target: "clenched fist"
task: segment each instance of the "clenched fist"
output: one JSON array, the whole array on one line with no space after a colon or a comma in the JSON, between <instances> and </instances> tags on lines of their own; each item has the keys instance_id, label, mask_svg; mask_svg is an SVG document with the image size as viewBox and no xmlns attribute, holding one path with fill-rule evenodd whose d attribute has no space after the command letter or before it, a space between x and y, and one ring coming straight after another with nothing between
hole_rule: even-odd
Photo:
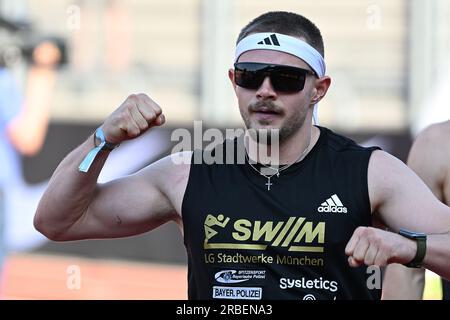
<instances>
[{"instance_id":1,"label":"clenched fist","mask_svg":"<svg viewBox=\"0 0 450 320\"><path fill-rule=\"evenodd\" d=\"M370 227L358 227L354 232L345 249L345 253L349 256L348 261L350 266L357 267L364 264L369 266L370 265L384 266L391 263L399 263L403 264L408 263L414 258L417 248L415 241L406 238L398 234Z\"/></svg>"},{"instance_id":2,"label":"clenched fist","mask_svg":"<svg viewBox=\"0 0 450 320\"><path fill-rule=\"evenodd\" d=\"M138 137L152 127L156 126L160 126L165 123L165 118L160 107L150 98L145 94L132 94L106 119L102 126L105 137L108 142L115 144Z\"/></svg>"}]
</instances>

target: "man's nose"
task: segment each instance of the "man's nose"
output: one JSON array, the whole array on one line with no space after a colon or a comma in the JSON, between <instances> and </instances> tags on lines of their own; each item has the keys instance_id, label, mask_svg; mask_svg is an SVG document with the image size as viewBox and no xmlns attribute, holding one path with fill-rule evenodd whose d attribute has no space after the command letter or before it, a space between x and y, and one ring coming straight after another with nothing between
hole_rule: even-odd
<instances>
[{"instance_id":1,"label":"man's nose","mask_svg":"<svg viewBox=\"0 0 450 320\"><path fill-rule=\"evenodd\" d=\"M272 85L269 77L266 77L261 85L258 89L256 93L257 97L261 99L276 99L277 95L276 91L275 90Z\"/></svg>"}]
</instances>

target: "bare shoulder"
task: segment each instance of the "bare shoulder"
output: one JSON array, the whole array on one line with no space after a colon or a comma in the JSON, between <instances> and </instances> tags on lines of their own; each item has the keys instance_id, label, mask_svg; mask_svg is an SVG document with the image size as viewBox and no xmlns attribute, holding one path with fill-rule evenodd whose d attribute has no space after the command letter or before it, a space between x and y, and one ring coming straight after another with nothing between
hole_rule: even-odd
<instances>
[{"instance_id":1,"label":"bare shoulder","mask_svg":"<svg viewBox=\"0 0 450 320\"><path fill-rule=\"evenodd\" d=\"M442 199L442 187L445 183L446 178L450 169L450 121L443 122L434 124L428 127L418 134L411 148L408 158L408 166L417 173L439 199Z\"/></svg>"},{"instance_id":2,"label":"bare shoulder","mask_svg":"<svg viewBox=\"0 0 450 320\"><path fill-rule=\"evenodd\" d=\"M438 135L442 135L442 134L446 135L450 134L450 120L449 120L442 122L433 124L426 128L424 131L429 131L434 134ZM444 137L440 137L444 139L446 138Z\"/></svg>"},{"instance_id":3,"label":"bare shoulder","mask_svg":"<svg viewBox=\"0 0 450 320\"><path fill-rule=\"evenodd\" d=\"M407 169L407 167L401 160L385 151L381 150L376 150L372 152L369 162L369 174L371 170L372 172L378 174L383 174L383 173L387 174L387 172L382 172L388 169L401 167ZM389 174L393 174L391 171Z\"/></svg>"},{"instance_id":4,"label":"bare shoulder","mask_svg":"<svg viewBox=\"0 0 450 320\"><path fill-rule=\"evenodd\" d=\"M425 137L429 136L427 141L430 142L430 146L438 150L443 154L447 155L447 159L450 158L450 152L447 151L450 150L450 120L432 125L426 130L429 132Z\"/></svg>"},{"instance_id":5,"label":"bare shoulder","mask_svg":"<svg viewBox=\"0 0 450 320\"><path fill-rule=\"evenodd\" d=\"M397 188L400 185L405 185L410 180L420 180L416 173L401 160L385 151L379 150L375 150L370 157L368 168L368 180L372 187L376 187L378 189L389 189L393 187Z\"/></svg>"},{"instance_id":6,"label":"bare shoulder","mask_svg":"<svg viewBox=\"0 0 450 320\"><path fill-rule=\"evenodd\" d=\"M368 170L368 182L369 196L373 212L386 200L389 195L399 191L399 184L416 176L413 171L408 168L401 160L386 152L381 150L373 151L369 161Z\"/></svg>"},{"instance_id":7,"label":"bare shoulder","mask_svg":"<svg viewBox=\"0 0 450 320\"><path fill-rule=\"evenodd\" d=\"M450 148L450 120L448 121L433 124L427 127L418 134L415 138L413 143L412 150L417 149L420 151L430 151L434 154L442 153ZM445 152L447 154L449 152Z\"/></svg>"},{"instance_id":8,"label":"bare shoulder","mask_svg":"<svg viewBox=\"0 0 450 320\"><path fill-rule=\"evenodd\" d=\"M424 156L422 153L421 158L419 158L419 155L412 154L412 161L416 158L420 159L426 157L430 157L421 163L411 161L411 166L421 166L419 171L415 169L433 191L436 196L442 201L448 205L450 205L450 120L440 123L434 124L425 130L423 134L426 138L423 144L428 145Z\"/></svg>"}]
</instances>

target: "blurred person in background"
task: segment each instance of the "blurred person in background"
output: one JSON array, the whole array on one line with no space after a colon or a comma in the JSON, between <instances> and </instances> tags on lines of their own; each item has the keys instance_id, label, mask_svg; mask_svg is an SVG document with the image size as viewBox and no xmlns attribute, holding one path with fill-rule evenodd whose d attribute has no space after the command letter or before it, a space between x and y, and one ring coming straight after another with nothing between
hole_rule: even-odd
<instances>
[{"instance_id":1,"label":"blurred person in background","mask_svg":"<svg viewBox=\"0 0 450 320\"><path fill-rule=\"evenodd\" d=\"M170 221L176 222L182 230L188 255L189 299L234 298L283 299L380 299L379 290L371 290L367 284L368 273L365 266L399 263L414 267L422 265L446 277L450 278L450 209L439 202L418 177L399 160L376 148L364 148L326 128L312 125L317 104L326 94L332 80L325 74L324 49L321 33L313 23L301 15L287 12L269 12L258 17L243 28L238 38L234 66L228 73L246 127L260 133L273 130L280 133L279 161L262 163L257 153L246 145L244 165L207 164L204 159L211 156L211 150L179 153L164 158L132 175L103 184L96 181L110 152L124 141L134 139L153 127L164 125L165 118L161 107L145 94L130 95L85 142L69 154L56 169L40 202L34 220L36 228L50 239L57 241L125 237L144 233ZM239 270L258 272L259 277L250 279L253 287L235 285L247 280L240 275ZM227 153L229 143L236 151L239 139L217 145L214 151ZM395 233L373 228L371 222L378 218Z\"/></svg>"},{"instance_id":2,"label":"blurred person in background","mask_svg":"<svg viewBox=\"0 0 450 320\"><path fill-rule=\"evenodd\" d=\"M28 203L33 201L23 194L27 183L23 180L20 155L29 156L36 154L41 148L44 142L48 126L50 104L56 77L55 68L61 58L61 52L57 45L51 41L43 41L36 46L32 53L32 64L27 72L25 93L20 92L19 87L11 71L4 64L0 66L0 182L0 278L4 275L3 265L8 246L5 234L10 219L16 219L26 212L13 212L16 202Z\"/></svg>"}]
</instances>

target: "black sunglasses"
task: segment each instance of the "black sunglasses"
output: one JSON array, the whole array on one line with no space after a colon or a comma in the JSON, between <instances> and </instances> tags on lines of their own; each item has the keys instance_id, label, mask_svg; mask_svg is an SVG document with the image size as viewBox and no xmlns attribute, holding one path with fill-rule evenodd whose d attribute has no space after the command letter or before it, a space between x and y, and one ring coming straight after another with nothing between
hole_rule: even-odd
<instances>
[{"instance_id":1,"label":"black sunglasses","mask_svg":"<svg viewBox=\"0 0 450 320\"><path fill-rule=\"evenodd\" d=\"M283 65L247 62L234 63L235 75L235 83L239 86L248 89L256 90L261 86L265 78L269 77L272 85L275 90L281 92L297 92L303 90L306 78L308 74L315 75L313 71L296 67Z\"/></svg>"}]
</instances>

